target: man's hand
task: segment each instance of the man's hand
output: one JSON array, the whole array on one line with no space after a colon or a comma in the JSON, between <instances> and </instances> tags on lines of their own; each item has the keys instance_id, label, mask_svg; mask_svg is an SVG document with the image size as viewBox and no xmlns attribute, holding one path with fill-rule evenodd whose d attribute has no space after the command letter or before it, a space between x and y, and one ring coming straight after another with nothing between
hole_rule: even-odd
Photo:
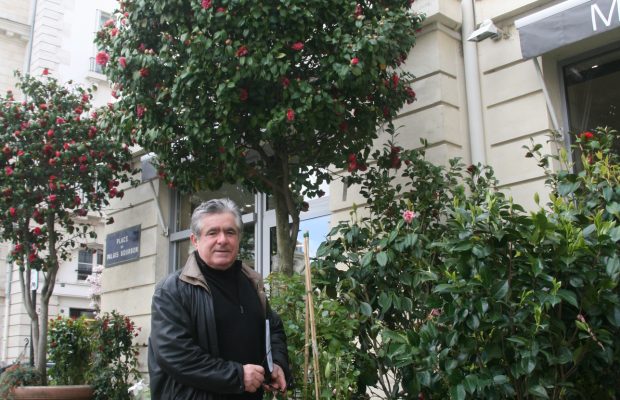
<instances>
[{"instance_id":1,"label":"man's hand","mask_svg":"<svg viewBox=\"0 0 620 400\"><path fill-rule=\"evenodd\" d=\"M258 390L264 381L264 369L262 366L250 364L245 364L247 365L243 365L243 374L244 388L246 392L254 393Z\"/></svg>"},{"instance_id":2,"label":"man's hand","mask_svg":"<svg viewBox=\"0 0 620 400\"><path fill-rule=\"evenodd\" d=\"M285 378L284 373L282 369L279 365L274 363L273 367L274 367L273 371L271 375L273 381L268 385L264 385L264 389L271 392L274 391L278 391L284 393L287 387Z\"/></svg>"}]
</instances>

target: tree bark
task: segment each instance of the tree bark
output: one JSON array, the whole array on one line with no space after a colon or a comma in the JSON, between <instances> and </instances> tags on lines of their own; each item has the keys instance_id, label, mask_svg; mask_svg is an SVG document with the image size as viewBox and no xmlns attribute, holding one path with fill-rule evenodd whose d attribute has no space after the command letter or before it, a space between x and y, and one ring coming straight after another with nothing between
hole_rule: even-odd
<instances>
[{"instance_id":1,"label":"tree bark","mask_svg":"<svg viewBox=\"0 0 620 400\"><path fill-rule=\"evenodd\" d=\"M285 194L278 191L274 192L276 220L276 235L278 254L278 271L290 276L294 273L294 256L297 243L297 236L299 228L299 210L293 208L293 212L289 209L288 202ZM292 192L288 194L292 199Z\"/></svg>"}]
</instances>

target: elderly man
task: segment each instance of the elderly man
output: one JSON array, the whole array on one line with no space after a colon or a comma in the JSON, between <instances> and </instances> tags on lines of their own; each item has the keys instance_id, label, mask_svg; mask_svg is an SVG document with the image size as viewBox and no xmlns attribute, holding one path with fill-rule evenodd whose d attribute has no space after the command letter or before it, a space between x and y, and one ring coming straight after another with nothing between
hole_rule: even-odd
<instances>
[{"instance_id":1,"label":"elderly man","mask_svg":"<svg viewBox=\"0 0 620 400\"><path fill-rule=\"evenodd\" d=\"M229 198L204 202L194 210L191 221L191 241L196 250L190 255L183 269L170 275L158 284L153 295L148 361L152 399L179 400L262 399L264 391L285 391L289 374L285 333L280 318L268 307L261 276L237 259L242 231L241 213ZM266 345L266 336L270 337L270 346Z\"/></svg>"}]
</instances>

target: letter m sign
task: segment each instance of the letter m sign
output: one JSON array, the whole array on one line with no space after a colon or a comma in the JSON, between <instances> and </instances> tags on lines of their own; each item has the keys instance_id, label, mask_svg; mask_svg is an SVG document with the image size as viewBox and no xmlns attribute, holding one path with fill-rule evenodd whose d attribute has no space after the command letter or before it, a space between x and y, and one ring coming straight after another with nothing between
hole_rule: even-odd
<instances>
[{"instance_id":1,"label":"letter m sign","mask_svg":"<svg viewBox=\"0 0 620 400\"><path fill-rule=\"evenodd\" d=\"M599 4L595 4L591 5L591 14L593 32L598 30L597 22L597 16L604 23L605 27L609 27L611 25L614 12L615 10L619 24L620 22L620 0L613 0L607 16L606 18L598 5Z\"/></svg>"}]
</instances>

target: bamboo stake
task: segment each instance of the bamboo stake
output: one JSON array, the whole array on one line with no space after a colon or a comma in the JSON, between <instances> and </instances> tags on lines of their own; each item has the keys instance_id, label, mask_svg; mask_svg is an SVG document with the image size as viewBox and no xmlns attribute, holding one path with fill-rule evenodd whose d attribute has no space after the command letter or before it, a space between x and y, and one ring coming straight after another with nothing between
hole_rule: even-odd
<instances>
[{"instance_id":1,"label":"bamboo stake","mask_svg":"<svg viewBox=\"0 0 620 400\"><path fill-rule=\"evenodd\" d=\"M310 327L312 342L315 386L315 396L316 400L319 400L320 378L319 360L317 340L316 329L316 324L314 312L311 276L311 271L309 257L309 234L306 230L304 234L304 246L305 266L305 270L307 301L310 320Z\"/></svg>"},{"instance_id":2,"label":"bamboo stake","mask_svg":"<svg viewBox=\"0 0 620 400\"><path fill-rule=\"evenodd\" d=\"M304 387L304 400L308 400L308 380L309 358L309 354L310 342L309 338L310 334L309 329L309 307L308 296L305 296L305 329L304 362L304 373L303 377Z\"/></svg>"}]
</instances>

